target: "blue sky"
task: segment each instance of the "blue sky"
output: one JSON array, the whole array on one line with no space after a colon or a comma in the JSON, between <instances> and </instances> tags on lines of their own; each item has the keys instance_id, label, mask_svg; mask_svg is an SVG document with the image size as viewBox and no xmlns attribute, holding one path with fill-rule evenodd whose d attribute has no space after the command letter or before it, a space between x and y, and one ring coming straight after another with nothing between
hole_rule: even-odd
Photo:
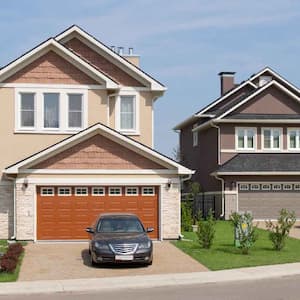
<instances>
[{"instance_id":1,"label":"blue sky","mask_svg":"<svg viewBox=\"0 0 300 300\"><path fill-rule=\"evenodd\" d=\"M155 107L155 148L170 156L178 141L178 135L172 131L172 127L215 98L219 96L219 79L217 75L220 71L236 71L236 82L242 81L265 66L270 66L293 83L300 87L300 1L282 0L251 1L237 0L216 1L196 0L127 0L79 0L41 1L28 0L24 1L2 1L0 12L0 65L2 66L49 37L55 35L75 23L108 45L134 47L136 53L141 55L141 67L166 85L168 90L164 97L158 100Z\"/></svg>"}]
</instances>

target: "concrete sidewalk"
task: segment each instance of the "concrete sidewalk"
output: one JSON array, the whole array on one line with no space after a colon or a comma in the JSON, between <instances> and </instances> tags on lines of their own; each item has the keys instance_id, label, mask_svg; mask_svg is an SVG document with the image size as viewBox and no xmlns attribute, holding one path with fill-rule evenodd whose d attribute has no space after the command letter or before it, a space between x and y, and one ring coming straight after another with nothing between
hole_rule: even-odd
<instances>
[{"instance_id":1,"label":"concrete sidewalk","mask_svg":"<svg viewBox=\"0 0 300 300\"><path fill-rule=\"evenodd\" d=\"M108 290L146 288L179 285L201 284L251 280L257 280L287 276L300 275L300 263L294 263L292 264L285 264L268 266L245 268L229 270L204 272L183 273L179 273L156 275L130 276L126 276L110 278L99 278L62 280L36 281L26 282L4 283L0 283L0 295L34 294L53 293L99 291Z\"/></svg>"}]
</instances>

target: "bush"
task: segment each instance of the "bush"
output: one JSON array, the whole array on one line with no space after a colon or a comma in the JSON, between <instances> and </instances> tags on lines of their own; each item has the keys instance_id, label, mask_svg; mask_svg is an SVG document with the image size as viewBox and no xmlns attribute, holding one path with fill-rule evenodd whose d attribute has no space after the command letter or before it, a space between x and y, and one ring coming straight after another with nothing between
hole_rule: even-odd
<instances>
[{"instance_id":1,"label":"bush","mask_svg":"<svg viewBox=\"0 0 300 300\"><path fill-rule=\"evenodd\" d=\"M1 259L0 265L1 269L2 272L13 273L16 268L17 264L17 261L14 260L9 258L4 255Z\"/></svg>"},{"instance_id":2,"label":"bush","mask_svg":"<svg viewBox=\"0 0 300 300\"><path fill-rule=\"evenodd\" d=\"M242 254L249 254L249 251L257 239L258 237L255 226L253 226L253 218L251 214L249 213L240 214L236 212L234 212L230 217L231 221L233 222L235 233L235 240L236 246L238 246L241 250Z\"/></svg>"},{"instance_id":3,"label":"bush","mask_svg":"<svg viewBox=\"0 0 300 300\"><path fill-rule=\"evenodd\" d=\"M20 256L23 251L24 251L24 249L21 243L12 243L14 244L10 244L8 248L8 251L7 252L13 253L17 255L18 256Z\"/></svg>"},{"instance_id":4,"label":"bush","mask_svg":"<svg viewBox=\"0 0 300 300\"><path fill-rule=\"evenodd\" d=\"M192 214L192 210L191 205L188 200L181 202L181 230L184 231L191 231L192 229L191 224L192 226L193 221Z\"/></svg>"},{"instance_id":5,"label":"bush","mask_svg":"<svg viewBox=\"0 0 300 300\"><path fill-rule=\"evenodd\" d=\"M294 212L289 211L286 209L281 209L279 217L276 223L271 222L273 221L268 221L266 222L266 226L269 231L269 237L272 243L275 250L279 251L283 249L285 245L286 239L288 236L291 228L292 228L296 221L296 217Z\"/></svg>"},{"instance_id":6,"label":"bush","mask_svg":"<svg viewBox=\"0 0 300 300\"><path fill-rule=\"evenodd\" d=\"M22 244L18 243L13 243L15 244L10 244L7 250L6 254L4 254L1 258L0 262L0 266L1 272L6 272L11 273L15 270L20 256L24 250Z\"/></svg>"},{"instance_id":7,"label":"bush","mask_svg":"<svg viewBox=\"0 0 300 300\"><path fill-rule=\"evenodd\" d=\"M197 234L199 241L200 244L203 248L208 249L211 247L215 236L215 226L216 222L213 215L213 211L210 209L207 216L207 219L205 220L201 217L198 222L198 229Z\"/></svg>"}]
</instances>

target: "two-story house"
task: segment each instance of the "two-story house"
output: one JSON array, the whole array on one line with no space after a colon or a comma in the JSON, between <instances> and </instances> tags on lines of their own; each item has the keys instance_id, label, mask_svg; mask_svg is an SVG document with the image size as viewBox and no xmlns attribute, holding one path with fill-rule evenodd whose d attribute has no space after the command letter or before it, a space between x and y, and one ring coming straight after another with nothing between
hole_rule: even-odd
<instances>
[{"instance_id":1,"label":"two-story house","mask_svg":"<svg viewBox=\"0 0 300 300\"><path fill-rule=\"evenodd\" d=\"M180 130L180 149L183 165L196 170L192 180L199 182L206 198L214 196L217 201L216 209L217 215L228 219L232 211L251 211L255 219L270 219L277 218L280 209L285 208L296 211L296 216L300 219L300 92L298 88L268 67L239 84L235 84L233 72L219 72L221 84L221 96L217 99L176 126L175 130Z\"/></svg>"},{"instance_id":2,"label":"two-story house","mask_svg":"<svg viewBox=\"0 0 300 300\"><path fill-rule=\"evenodd\" d=\"M177 238L180 233L180 181L185 179L193 172L153 149L153 110L155 101L164 94L166 87L139 68L139 58L130 51L128 55L107 46L75 25L60 34L43 42L20 57L0 69L0 134L1 138L0 159L1 174L0 189L0 238L15 238L21 240L77 240L86 239L85 227L90 226L98 214L106 212L135 212L141 219L146 227L155 227L151 236L155 239Z\"/></svg>"}]
</instances>

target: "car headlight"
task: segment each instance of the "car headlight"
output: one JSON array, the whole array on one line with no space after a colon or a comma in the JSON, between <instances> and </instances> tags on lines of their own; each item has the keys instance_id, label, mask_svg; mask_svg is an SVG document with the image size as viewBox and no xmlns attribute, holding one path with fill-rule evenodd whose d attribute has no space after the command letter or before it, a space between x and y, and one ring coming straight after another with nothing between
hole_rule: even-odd
<instances>
[{"instance_id":1,"label":"car headlight","mask_svg":"<svg viewBox=\"0 0 300 300\"><path fill-rule=\"evenodd\" d=\"M96 241L94 244L95 248L99 249L100 250L109 250L109 248L107 244L105 243Z\"/></svg>"},{"instance_id":2,"label":"car headlight","mask_svg":"<svg viewBox=\"0 0 300 300\"><path fill-rule=\"evenodd\" d=\"M140 243L138 248L141 249L149 249L151 246L151 241L146 242Z\"/></svg>"}]
</instances>

